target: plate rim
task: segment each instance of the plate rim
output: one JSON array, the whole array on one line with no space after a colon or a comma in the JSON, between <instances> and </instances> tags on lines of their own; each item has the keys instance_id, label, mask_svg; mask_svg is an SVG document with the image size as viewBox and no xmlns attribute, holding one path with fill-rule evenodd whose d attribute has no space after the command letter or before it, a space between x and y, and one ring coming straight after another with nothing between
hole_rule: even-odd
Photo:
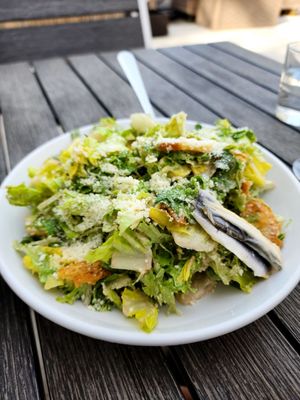
<instances>
[{"instance_id":1,"label":"plate rim","mask_svg":"<svg viewBox=\"0 0 300 400\"><path fill-rule=\"evenodd\" d=\"M76 320L76 318L65 314L65 312L59 311L42 302L36 302L31 296L29 291L24 290L5 266L5 258L0 254L0 271L3 278L16 295L22 299L27 305L44 317L68 329L83 335L97 339L120 344L150 346L168 346L192 343L214 338L232 332L249 324L258 319L277 306L296 286L300 278L300 259L293 275L294 280L290 279L276 294L259 306L245 314L240 315L206 328L199 328L188 331L175 333L154 331L150 334L146 334L138 330L127 332L124 336L121 331L114 328L108 328L100 325L96 331L93 324ZM59 142L64 135L70 136L74 129L61 135L59 135L40 145L34 149L18 162L11 171L7 174L0 187L0 204L5 198L5 188L12 174L26 162L28 158L32 158L37 153L47 147L51 143ZM300 184L289 168L274 154L264 147L258 144L259 148L278 163L290 177L297 188L300 198ZM76 129L83 134L96 124L89 124ZM130 121L128 118L116 119L120 124L126 124ZM164 122L169 118L159 117L155 121ZM198 122L191 120L187 120L187 124L195 124ZM211 127L213 125L202 123L203 126Z\"/></svg>"}]
</instances>

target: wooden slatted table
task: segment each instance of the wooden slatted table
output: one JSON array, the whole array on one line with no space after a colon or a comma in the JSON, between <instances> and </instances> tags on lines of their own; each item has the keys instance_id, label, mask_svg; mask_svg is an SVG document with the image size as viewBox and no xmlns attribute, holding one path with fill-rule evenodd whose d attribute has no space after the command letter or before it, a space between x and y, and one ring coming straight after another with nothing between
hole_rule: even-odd
<instances>
[{"instance_id":1,"label":"wooden slatted table","mask_svg":"<svg viewBox=\"0 0 300 400\"><path fill-rule=\"evenodd\" d=\"M239 331L205 342L169 348L144 348L112 344L90 339L62 328L33 312L12 293L2 280L0 286L1 398L8 399L173 399L288 399L295 400L300 398L300 360L299 351L300 331L299 327L300 293L299 287L280 305L266 316ZM236 126L249 126L255 130L260 142L288 164L300 155L300 131L277 121L274 114L281 68L280 64L229 43L210 44L159 50L139 50L135 51L152 102L158 115L167 116L184 109L191 119L212 123L218 118L226 117ZM0 98L1 124L0 179L32 149L53 137L71 129L94 122L104 116L125 117L141 109L117 62L115 53L103 53L0 66Z\"/></svg>"}]
</instances>

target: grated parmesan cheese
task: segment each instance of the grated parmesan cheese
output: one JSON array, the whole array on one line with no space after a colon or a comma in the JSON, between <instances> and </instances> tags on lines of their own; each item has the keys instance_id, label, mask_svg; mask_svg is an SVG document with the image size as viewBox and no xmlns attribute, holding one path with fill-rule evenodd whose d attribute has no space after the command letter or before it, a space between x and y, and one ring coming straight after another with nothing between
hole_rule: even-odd
<instances>
[{"instance_id":1,"label":"grated parmesan cheese","mask_svg":"<svg viewBox=\"0 0 300 400\"><path fill-rule=\"evenodd\" d=\"M86 255L90 250L95 248L99 246L102 242L102 235L98 234L100 235L97 235L91 240L87 243L83 243L79 242L72 245L71 246L67 246L61 247L62 253L62 258L69 261L72 260L84 261Z\"/></svg>"},{"instance_id":2,"label":"grated parmesan cheese","mask_svg":"<svg viewBox=\"0 0 300 400\"><path fill-rule=\"evenodd\" d=\"M119 176L114 178L114 188L122 192L125 192L136 191L139 185L139 180L135 179L132 176L124 177Z\"/></svg>"},{"instance_id":3,"label":"grated parmesan cheese","mask_svg":"<svg viewBox=\"0 0 300 400\"><path fill-rule=\"evenodd\" d=\"M105 173L111 174L113 175L118 173L118 168L114 165L110 163L105 163L101 164L101 171Z\"/></svg>"},{"instance_id":4,"label":"grated parmesan cheese","mask_svg":"<svg viewBox=\"0 0 300 400\"><path fill-rule=\"evenodd\" d=\"M167 178L166 174L162 174L158 172L157 172L153 174L152 175L150 181L150 189L156 193L158 193L169 188L171 184L171 181Z\"/></svg>"}]
</instances>

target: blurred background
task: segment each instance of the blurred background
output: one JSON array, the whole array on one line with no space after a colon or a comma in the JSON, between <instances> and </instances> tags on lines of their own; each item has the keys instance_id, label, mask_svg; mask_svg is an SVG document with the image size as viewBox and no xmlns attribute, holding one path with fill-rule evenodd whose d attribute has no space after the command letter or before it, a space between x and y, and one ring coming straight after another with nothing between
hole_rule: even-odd
<instances>
[{"instance_id":1,"label":"blurred background","mask_svg":"<svg viewBox=\"0 0 300 400\"><path fill-rule=\"evenodd\" d=\"M263 54L281 62L283 61L287 43L300 40L300 0L126 0L0 0L0 63L96 51L105 51L146 46L155 48L223 41L230 41L247 49Z\"/></svg>"},{"instance_id":2,"label":"blurred background","mask_svg":"<svg viewBox=\"0 0 300 400\"><path fill-rule=\"evenodd\" d=\"M178 0L150 0L149 4L153 37L152 44L154 48L221 41L230 41L248 49L265 55L283 63L287 43L300 40L300 0Z\"/></svg>"}]
</instances>

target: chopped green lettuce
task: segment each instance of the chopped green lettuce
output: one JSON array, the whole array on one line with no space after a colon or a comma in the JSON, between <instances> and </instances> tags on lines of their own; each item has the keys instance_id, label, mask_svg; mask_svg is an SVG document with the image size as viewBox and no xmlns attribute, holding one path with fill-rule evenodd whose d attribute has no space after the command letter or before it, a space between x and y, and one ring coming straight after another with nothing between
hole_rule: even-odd
<instances>
[{"instance_id":1,"label":"chopped green lettuce","mask_svg":"<svg viewBox=\"0 0 300 400\"><path fill-rule=\"evenodd\" d=\"M66 294L62 296L58 296L57 295L56 300L61 303L74 304L74 302L80 299L84 291L84 288L80 287L79 288L75 287L74 287Z\"/></svg>"},{"instance_id":2,"label":"chopped green lettuce","mask_svg":"<svg viewBox=\"0 0 300 400\"><path fill-rule=\"evenodd\" d=\"M249 293L254 285L259 279L254 276L253 272L246 267L237 257L221 246L219 246L219 251L210 255L210 267L218 278L224 285L235 284L239 286L242 291Z\"/></svg>"},{"instance_id":3,"label":"chopped green lettuce","mask_svg":"<svg viewBox=\"0 0 300 400\"><path fill-rule=\"evenodd\" d=\"M7 186L7 197L10 204L18 206L26 206L26 207L39 205L38 204L45 199L45 192L40 189L36 189L32 187L28 187L23 183L17 186Z\"/></svg>"},{"instance_id":4,"label":"chopped green lettuce","mask_svg":"<svg viewBox=\"0 0 300 400\"><path fill-rule=\"evenodd\" d=\"M148 224L144 222L142 222L138 225L137 230L142 233L150 239L152 244L161 243L162 243L168 240L170 240L170 235L167 234L160 231L156 226L152 224Z\"/></svg>"},{"instance_id":5,"label":"chopped green lettuce","mask_svg":"<svg viewBox=\"0 0 300 400\"><path fill-rule=\"evenodd\" d=\"M135 317L139 324L142 330L149 333L154 329L157 324L158 314L158 308L142 291L138 290L132 290L126 288L122 294L122 310L123 314L127 317Z\"/></svg>"},{"instance_id":6,"label":"chopped green lettuce","mask_svg":"<svg viewBox=\"0 0 300 400\"><path fill-rule=\"evenodd\" d=\"M138 214L135 214L131 212L131 210L129 210L129 211L120 213L119 211L118 215L118 219L117 221L119 225L120 232L121 236L127 229L131 227L132 228L136 227L143 217Z\"/></svg>"},{"instance_id":7,"label":"chopped green lettuce","mask_svg":"<svg viewBox=\"0 0 300 400\"><path fill-rule=\"evenodd\" d=\"M152 253L149 247L148 253L144 253L137 251L129 253L116 251L112 255L111 264L111 268L113 269L126 270L135 271L141 274L143 274L147 271L151 269L152 265Z\"/></svg>"},{"instance_id":8,"label":"chopped green lettuce","mask_svg":"<svg viewBox=\"0 0 300 400\"><path fill-rule=\"evenodd\" d=\"M116 126L116 122L115 118L111 117L104 117L106 118L101 118L99 123L101 127L114 128Z\"/></svg>"},{"instance_id":9,"label":"chopped green lettuce","mask_svg":"<svg viewBox=\"0 0 300 400\"><path fill-rule=\"evenodd\" d=\"M178 260L174 257L173 253L161 245L157 245L153 252L154 264L154 268L145 274L141 279L143 290L146 294L157 301L159 305L168 305L168 312L176 312L175 295L180 292L183 293L190 289L191 279L193 274L197 269L198 266L195 257L186 259ZM182 272L188 268L190 269L187 277L187 272ZM190 262L189 268L186 266Z\"/></svg>"},{"instance_id":10,"label":"chopped green lettuce","mask_svg":"<svg viewBox=\"0 0 300 400\"><path fill-rule=\"evenodd\" d=\"M165 127L166 136L170 137L174 137L174 138L182 136L184 134L185 128L186 119L187 115L183 112L181 112L177 114L172 116L170 120L165 126L164 129Z\"/></svg>"},{"instance_id":11,"label":"chopped green lettuce","mask_svg":"<svg viewBox=\"0 0 300 400\"><path fill-rule=\"evenodd\" d=\"M48 278L54 274L57 270L57 266L54 255L60 255L60 248L38 245L36 245L31 243L23 245L19 243L15 243L15 249L23 255L23 262L26 268L30 270L32 273L37 274L39 279L42 284L46 284Z\"/></svg>"},{"instance_id":12,"label":"chopped green lettuce","mask_svg":"<svg viewBox=\"0 0 300 400\"><path fill-rule=\"evenodd\" d=\"M108 238L103 244L94 250L89 251L89 252L86 257L86 260L91 263L95 262L96 261L102 261L106 263L108 263L110 260L114 251L114 246L113 246L115 238L115 234L114 234Z\"/></svg>"},{"instance_id":13,"label":"chopped green lettuce","mask_svg":"<svg viewBox=\"0 0 300 400\"><path fill-rule=\"evenodd\" d=\"M176 298L195 292L194 281L199 273L221 284L235 286L245 292L249 292L258 279L237 257L211 239L194 220L195 201L201 189L211 190L221 203L228 209L241 215L249 201L271 186L266 175L271 166L255 144L256 137L249 128L234 128L228 120L219 120L214 127L207 127L197 123L191 131L186 131L186 114L182 112L171 117L167 123L157 122L146 114L133 114L130 127L122 128L113 117L103 118L87 134L73 133L68 147L39 166L28 170L29 183L7 187L7 198L11 205L30 207L30 214L25 221L26 236L16 244L16 249L23 257L23 265L37 277L45 289L59 292L58 301L71 304L78 300L96 311L105 311L114 308L123 311L124 315L136 318L143 330L149 333L157 325L159 307L165 307L168 312L176 312ZM62 270L77 275L80 287L75 287L71 280L62 279ZM198 145L202 141L212 143L207 147ZM189 151L181 150L188 141Z\"/></svg>"},{"instance_id":14,"label":"chopped green lettuce","mask_svg":"<svg viewBox=\"0 0 300 400\"><path fill-rule=\"evenodd\" d=\"M149 239L140 233L127 229L122 235L117 230L103 243L97 248L91 251L90 250L85 259L89 262L102 261L108 263L112 257L112 256L117 250L117 254L124 253L128 255L139 254L149 254L150 243Z\"/></svg>"},{"instance_id":15,"label":"chopped green lettuce","mask_svg":"<svg viewBox=\"0 0 300 400\"><path fill-rule=\"evenodd\" d=\"M116 291L111 288L104 283L103 286L103 293L116 307L120 309L122 304L120 296L118 295Z\"/></svg>"}]
</instances>

